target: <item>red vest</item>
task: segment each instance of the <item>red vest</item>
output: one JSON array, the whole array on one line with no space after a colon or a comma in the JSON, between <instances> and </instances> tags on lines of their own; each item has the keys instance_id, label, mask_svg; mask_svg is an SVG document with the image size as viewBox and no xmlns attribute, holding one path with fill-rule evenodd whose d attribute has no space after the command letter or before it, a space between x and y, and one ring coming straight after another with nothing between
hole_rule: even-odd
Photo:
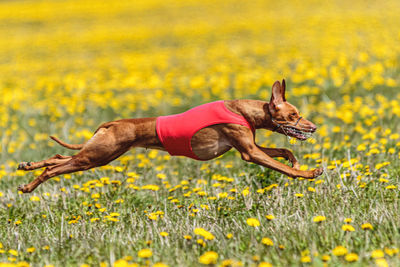
<instances>
[{"instance_id":1,"label":"red vest","mask_svg":"<svg viewBox=\"0 0 400 267\"><path fill-rule=\"evenodd\" d=\"M217 124L223 124L227 123L243 125L254 131L251 126L244 117L233 112L227 109L223 100L201 105L179 114L158 117L156 123L156 131L159 138L164 147L169 154L174 156L177 155L189 157L198 160L200 160L193 152L191 145L191 139L196 132L206 127Z\"/></svg>"}]
</instances>

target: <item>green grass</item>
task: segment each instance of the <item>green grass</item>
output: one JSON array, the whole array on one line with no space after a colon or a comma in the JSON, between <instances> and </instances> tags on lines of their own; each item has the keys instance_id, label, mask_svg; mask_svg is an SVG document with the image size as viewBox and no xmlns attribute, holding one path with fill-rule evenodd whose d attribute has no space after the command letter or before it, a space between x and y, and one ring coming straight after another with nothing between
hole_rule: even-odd
<instances>
[{"instance_id":1,"label":"green grass","mask_svg":"<svg viewBox=\"0 0 400 267\"><path fill-rule=\"evenodd\" d=\"M171 266L200 265L197 258L204 252L212 250L219 254L219 263L224 259L235 259L246 265L256 264L253 256L277 266L300 265L302 255L310 255L315 266L322 266L321 255L326 254L331 255L333 265L345 264L344 258L333 256L331 252L338 244L359 255L359 260L352 265L366 265L371 262L370 255L374 249L395 248L400 247L398 190L386 190L382 184L373 180L361 189L353 178L340 179L338 174L344 173L342 169L329 170L320 178L314 181L290 179L270 170L241 161L237 153L231 153L220 159L208 162L206 168L201 162L180 158L164 159L165 153L152 154L149 162L143 167L138 167L141 161L139 154L144 153L144 158L149 158L149 152L139 149L131 154L131 159L115 162L117 169L98 169L78 174L72 174L70 179L51 180L38 188L33 194L19 195L16 190L17 185L33 179L34 175L28 172L25 176L4 177L0 186L2 192L0 218L3 223L0 233L3 250L0 260L7 261L9 249L19 250L16 261L26 261L36 266L50 263L60 266L72 266L84 263L97 266L101 261L111 265L117 260L127 256L133 256L131 261L146 265L147 260L138 258L136 253L143 248L150 248L153 252L150 263L161 261ZM206 241L204 246L197 244L198 237L192 231L198 227L204 228L215 236L214 240ZM101 187L83 187L87 181L108 177L122 184L106 184ZM150 184L159 185L159 191L133 189L128 187L129 183L139 187ZM345 218L351 218L355 232L346 232L341 229ZM300 155L310 149L311 143L293 146L295 154ZM245 222L249 218L257 218L262 224L258 227L251 227ZM162 210L163 216L151 221L146 215ZM208 199L222 192L228 192L233 199L224 198ZM113 212L119 213L117 222L108 221L105 217ZM273 247L261 244L262 237L269 237L274 243ZM367 222L373 225L374 230L362 230L360 225ZM400 263L399 257L386 257L393 266ZM312 218L318 215L326 216L326 221L315 223ZM136 172L139 176L134 182L127 180L130 172ZM217 181L216 174L234 179L228 181ZM55 147L46 151L51 155L64 149ZM40 196L40 201L30 201L31 195ZM85 188L88 192L73 188L73 184ZM206 192L208 196L199 196L195 190ZM157 177L158 172L166 175L164 181ZM249 194L245 196L241 192L249 186ZM270 221L265 218L270 213L276 217ZM35 252L29 254L25 249L35 247ZM192 240L185 240L183 235L192 235ZM97 192L101 196L96 200L91 197ZM162 231L169 233L167 237L159 236ZM225 236L229 233L234 234L230 240ZM304 197L296 197L294 193L302 193ZM184 197L189 190L193 192L190 196ZM281 142L283 137L272 136ZM315 188L315 192L308 191L308 187ZM100 218L95 222L91 222L90 218ZM171 199L178 199L178 203L172 203ZM399 183L393 177L390 182ZM256 191L263 188L268 188L263 192ZM74 224L70 222L80 215ZM276 188L267 186L277 183ZM160 166L166 166L160 170L155 169ZM93 204L101 204L98 209ZM198 184L199 180L208 182ZM116 203L120 198L124 202ZM214 187L217 182L221 187ZM233 167L226 168L227 163ZM236 193L229 190L236 189Z\"/></svg>"}]
</instances>

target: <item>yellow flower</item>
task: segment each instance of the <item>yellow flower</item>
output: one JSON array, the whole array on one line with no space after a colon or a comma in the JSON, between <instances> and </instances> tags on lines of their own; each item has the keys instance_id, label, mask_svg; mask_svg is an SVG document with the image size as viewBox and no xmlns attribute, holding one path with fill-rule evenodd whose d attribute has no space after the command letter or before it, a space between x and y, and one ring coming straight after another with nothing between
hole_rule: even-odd
<instances>
[{"instance_id":1,"label":"yellow flower","mask_svg":"<svg viewBox=\"0 0 400 267\"><path fill-rule=\"evenodd\" d=\"M35 251L35 247L30 247L29 249L28 247L26 251L29 253L33 253Z\"/></svg>"},{"instance_id":2,"label":"yellow flower","mask_svg":"<svg viewBox=\"0 0 400 267\"><path fill-rule=\"evenodd\" d=\"M157 262L159 263L155 263L155 264L151 266L154 267L168 267L168 265L164 263L160 262Z\"/></svg>"},{"instance_id":3,"label":"yellow flower","mask_svg":"<svg viewBox=\"0 0 400 267\"><path fill-rule=\"evenodd\" d=\"M189 235L185 235L184 238L184 239L189 240L193 239L191 238L193 237Z\"/></svg>"},{"instance_id":4,"label":"yellow flower","mask_svg":"<svg viewBox=\"0 0 400 267\"><path fill-rule=\"evenodd\" d=\"M351 223L352 221L352 219L350 218L345 218L344 221L346 223Z\"/></svg>"},{"instance_id":5,"label":"yellow flower","mask_svg":"<svg viewBox=\"0 0 400 267\"><path fill-rule=\"evenodd\" d=\"M375 263L377 267L389 267L389 266L385 258L379 258L375 260Z\"/></svg>"},{"instance_id":6,"label":"yellow flower","mask_svg":"<svg viewBox=\"0 0 400 267\"><path fill-rule=\"evenodd\" d=\"M349 262L353 262L358 260L358 255L354 253L350 253L345 256L345 260Z\"/></svg>"},{"instance_id":7,"label":"yellow flower","mask_svg":"<svg viewBox=\"0 0 400 267\"><path fill-rule=\"evenodd\" d=\"M198 235L202 236L204 239L208 240L212 240L216 237L213 234L202 228L195 228L194 231L195 234Z\"/></svg>"},{"instance_id":8,"label":"yellow flower","mask_svg":"<svg viewBox=\"0 0 400 267\"><path fill-rule=\"evenodd\" d=\"M248 218L246 221L249 226L256 227L260 226L260 221L259 223L258 219L254 218Z\"/></svg>"},{"instance_id":9,"label":"yellow flower","mask_svg":"<svg viewBox=\"0 0 400 267\"><path fill-rule=\"evenodd\" d=\"M218 254L216 252L212 251L207 251L209 252L206 252L202 255L199 258L199 263L208 265L211 264L216 264L218 258Z\"/></svg>"},{"instance_id":10,"label":"yellow flower","mask_svg":"<svg viewBox=\"0 0 400 267\"><path fill-rule=\"evenodd\" d=\"M371 252L371 257L374 258L383 258L385 254L384 253L383 251L378 249L379 250L375 250Z\"/></svg>"},{"instance_id":11,"label":"yellow flower","mask_svg":"<svg viewBox=\"0 0 400 267\"><path fill-rule=\"evenodd\" d=\"M321 222L326 220L326 217L324 216L315 216L313 219L314 222Z\"/></svg>"},{"instance_id":12,"label":"yellow flower","mask_svg":"<svg viewBox=\"0 0 400 267\"><path fill-rule=\"evenodd\" d=\"M270 221L276 218L275 217L275 216L271 214L264 216Z\"/></svg>"},{"instance_id":13,"label":"yellow flower","mask_svg":"<svg viewBox=\"0 0 400 267\"><path fill-rule=\"evenodd\" d=\"M304 196L304 194L300 193L295 193L295 196L300 198Z\"/></svg>"},{"instance_id":14,"label":"yellow flower","mask_svg":"<svg viewBox=\"0 0 400 267\"><path fill-rule=\"evenodd\" d=\"M32 196L31 195L30 200L34 202L39 201L40 201L40 198L37 196Z\"/></svg>"},{"instance_id":15,"label":"yellow flower","mask_svg":"<svg viewBox=\"0 0 400 267\"><path fill-rule=\"evenodd\" d=\"M331 257L330 256L325 254L325 255L322 256L322 261L326 262L329 261L330 261Z\"/></svg>"},{"instance_id":16,"label":"yellow flower","mask_svg":"<svg viewBox=\"0 0 400 267\"><path fill-rule=\"evenodd\" d=\"M114 262L114 263L113 267L138 267L138 265L136 264L129 264L127 260L128 259L123 258L125 259L120 259Z\"/></svg>"},{"instance_id":17,"label":"yellow flower","mask_svg":"<svg viewBox=\"0 0 400 267\"><path fill-rule=\"evenodd\" d=\"M247 196L250 192L248 187L247 187L242 191L242 195L244 196Z\"/></svg>"},{"instance_id":18,"label":"yellow flower","mask_svg":"<svg viewBox=\"0 0 400 267\"><path fill-rule=\"evenodd\" d=\"M361 228L365 230L369 230L367 229L373 230L373 226L369 223L365 223L361 225Z\"/></svg>"},{"instance_id":19,"label":"yellow flower","mask_svg":"<svg viewBox=\"0 0 400 267\"><path fill-rule=\"evenodd\" d=\"M151 250L146 248L147 249L142 249L139 251L138 252L138 257L141 258L150 258L152 255L153 254Z\"/></svg>"},{"instance_id":20,"label":"yellow flower","mask_svg":"<svg viewBox=\"0 0 400 267\"><path fill-rule=\"evenodd\" d=\"M10 254L14 256L18 256L18 252L15 250L11 249L7 252Z\"/></svg>"},{"instance_id":21,"label":"yellow flower","mask_svg":"<svg viewBox=\"0 0 400 267\"><path fill-rule=\"evenodd\" d=\"M222 192L218 194L218 198L220 198L220 199L228 197L228 193L226 192Z\"/></svg>"},{"instance_id":22,"label":"yellow flower","mask_svg":"<svg viewBox=\"0 0 400 267\"><path fill-rule=\"evenodd\" d=\"M351 232L356 230L355 229L352 225L347 224L343 224L345 225L342 225L342 229L343 231L347 231Z\"/></svg>"},{"instance_id":23,"label":"yellow flower","mask_svg":"<svg viewBox=\"0 0 400 267\"><path fill-rule=\"evenodd\" d=\"M160 235L164 237L168 236L169 234L166 232L160 232Z\"/></svg>"},{"instance_id":24,"label":"yellow flower","mask_svg":"<svg viewBox=\"0 0 400 267\"><path fill-rule=\"evenodd\" d=\"M158 215L154 213L152 213L149 215L146 216L151 220L157 220L158 219Z\"/></svg>"},{"instance_id":25,"label":"yellow flower","mask_svg":"<svg viewBox=\"0 0 400 267\"><path fill-rule=\"evenodd\" d=\"M204 240L203 239L199 239L195 242L197 242L197 244L202 245L204 248L206 245L206 244Z\"/></svg>"},{"instance_id":26,"label":"yellow flower","mask_svg":"<svg viewBox=\"0 0 400 267\"><path fill-rule=\"evenodd\" d=\"M269 246L273 246L274 244L272 240L270 238L264 237L261 242L262 242L262 244Z\"/></svg>"},{"instance_id":27,"label":"yellow flower","mask_svg":"<svg viewBox=\"0 0 400 267\"><path fill-rule=\"evenodd\" d=\"M385 248L385 253L390 256L392 256L399 253L399 249L397 248Z\"/></svg>"},{"instance_id":28,"label":"yellow flower","mask_svg":"<svg viewBox=\"0 0 400 267\"><path fill-rule=\"evenodd\" d=\"M301 258L301 262L306 263L308 263L312 261L310 256L304 256L302 257Z\"/></svg>"},{"instance_id":29,"label":"yellow flower","mask_svg":"<svg viewBox=\"0 0 400 267\"><path fill-rule=\"evenodd\" d=\"M333 255L338 256L342 256L346 254L347 254L347 249L345 247L341 246L339 246L335 247L332 251Z\"/></svg>"},{"instance_id":30,"label":"yellow flower","mask_svg":"<svg viewBox=\"0 0 400 267\"><path fill-rule=\"evenodd\" d=\"M226 233L226 238L230 239L234 236L233 235L232 233L228 233L227 235Z\"/></svg>"},{"instance_id":31,"label":"yellow flower","mask_svg":"<svg viewBox=\"0 0 400 267\"><path fill-rule=\"evenodd\" d=\"M272 267L273 265L267 262L260 262L258 265L258 267Z\"/></svg>"}]
</instances>

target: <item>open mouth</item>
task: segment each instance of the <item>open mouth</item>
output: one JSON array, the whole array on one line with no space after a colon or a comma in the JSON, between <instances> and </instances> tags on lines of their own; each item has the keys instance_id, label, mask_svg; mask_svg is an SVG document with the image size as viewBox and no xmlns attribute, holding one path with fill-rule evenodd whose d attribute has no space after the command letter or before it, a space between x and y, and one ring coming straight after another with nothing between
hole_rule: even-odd
<instances>
[{"instance_id":1,"label":"open mouth","mask_svg":"<svg viewBox=\"0 0 400 267\"><path fill-rule=\"evenodd\" d=\"M293 127L287 126L283 128L285 129L284 130L285 134L289 136L294 137L302 141L306 140L310 137L312 136L313 132L307 131L303 131Z\"/></svg>"}]
</instances>

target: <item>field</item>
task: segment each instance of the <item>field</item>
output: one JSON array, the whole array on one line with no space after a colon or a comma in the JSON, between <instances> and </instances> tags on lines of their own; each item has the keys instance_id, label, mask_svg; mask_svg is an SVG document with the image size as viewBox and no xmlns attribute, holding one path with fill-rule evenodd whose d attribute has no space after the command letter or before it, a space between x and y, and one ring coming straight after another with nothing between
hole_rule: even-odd
<instances>
[{"instance_id":1,"label":"field","mask_svg":"<svg viewBox=\"0 0 400 267\"><path fill-rule=\"evenodd\" d=\"M400 1L391 1L299 1L179 0L117 1L72 0L18 1L0 1L0 262L0 266L206 266L400 266L400 161ZM320 128L306 143L259 129L256 142L268 147L287 147L298 157L303 169L324 168L325 173L316 180L293 179L259 166L242 161L238 152L232 150L216 160L205 162L170 156L164 151L133 149L108 166L51 179L30 194L18 194L17 187L30 181L43 170L27 172L17 171L18 162L37 161L59 154L70 155L74 153L50 141L49 134L71 143L83 143L102 122L123 118L156 116L176 113L212 100L241 98L269 100L272 83L283 78L287 81L287 99Z\"/></svg>"}]
</instances>

